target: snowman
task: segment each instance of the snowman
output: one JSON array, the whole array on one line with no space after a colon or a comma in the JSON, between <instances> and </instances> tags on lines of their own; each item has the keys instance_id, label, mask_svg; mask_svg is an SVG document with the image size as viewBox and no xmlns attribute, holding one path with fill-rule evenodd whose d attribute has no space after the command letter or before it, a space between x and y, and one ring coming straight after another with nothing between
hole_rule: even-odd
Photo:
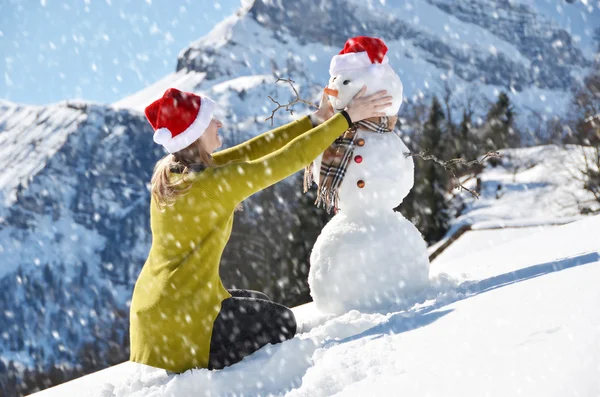
<instances>
[{"instance_id":1,"label":"snowman","mask_svg":"<svg viewBox=\"0 0 600 397\"><path fill-rule=\"evenodd\" d=\"M403 95L402 81L388 63L387 48L381 39L361 36L348 40L340 54L333 57L330 66L330 78L325 91L337 112L343 110L357 92L366 84L366 95L385 89L393 98L392 105L384 110L386 117L363 120L347 131L307 168L305 174L305 190L315 181L319 187L316 205L324 205L328 211L333 210L337 213L323 229L313 248L310 259L309 283L311 295L320 312L341 314L353 309L364 311L380 311L410 300L411 296L428 285L429 261L425 242L416 227L399 213L393 211L409 193L414 183L414 161L403 154L409 150L393 130Z\"/></svg>"}]
</instances>

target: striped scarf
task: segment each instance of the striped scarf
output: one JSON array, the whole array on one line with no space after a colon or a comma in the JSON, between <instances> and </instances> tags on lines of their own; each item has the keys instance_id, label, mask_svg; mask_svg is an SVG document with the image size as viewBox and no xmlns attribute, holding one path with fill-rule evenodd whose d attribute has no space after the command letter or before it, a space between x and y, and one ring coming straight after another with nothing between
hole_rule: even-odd
<instances>
[{"instance_id":1,"label":"striped scarf","mask_svg":"<svg viewBox=\"0 0 600 397\"><path fill-rule=\"evenodd\" d=\"M318 185L317 197L315 204L318 208L323 203L328 213L334 208L337 212L338 207L339 197L338 190L342 183L349 164L353 156L356 135L358 129L381 134L392 132L397 120L397 116L389 116L385 117L375 117L356 122L330 145L324 152L322 156L320 171L320 177ZM304 181L304 192L306 193L314 181L314 176L312 172L313 167L313 162L305 168Z\"/></svg>"}]
</instances>

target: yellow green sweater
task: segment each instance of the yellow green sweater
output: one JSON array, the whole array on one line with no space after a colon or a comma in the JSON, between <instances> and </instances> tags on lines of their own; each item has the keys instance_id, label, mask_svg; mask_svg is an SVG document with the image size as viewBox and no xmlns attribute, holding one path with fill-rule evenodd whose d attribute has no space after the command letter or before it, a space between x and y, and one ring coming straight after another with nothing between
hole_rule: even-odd
<instances>
[{"instance_id":1,"label":"yellow green sweater","mask_svg":"<svg viewBox=\"0 0 600 397\"><path fill-rule=\"evenodd\" d=\"M161 211L153 199L150 207L152 238L152 247L134 288L130 311L130 360L179 373L195 367L206 368L208 364L212 327L223 300L230 297L219 276L219 265L223 250L230 236L235 208L244 199L302 169L320 154L349 127L344 115L338 114L314 129L306 117L265 133L235 147L213 154L216 166L186 176L194 182L191 189L170 206Z\"/></svg>"}]
</instances>

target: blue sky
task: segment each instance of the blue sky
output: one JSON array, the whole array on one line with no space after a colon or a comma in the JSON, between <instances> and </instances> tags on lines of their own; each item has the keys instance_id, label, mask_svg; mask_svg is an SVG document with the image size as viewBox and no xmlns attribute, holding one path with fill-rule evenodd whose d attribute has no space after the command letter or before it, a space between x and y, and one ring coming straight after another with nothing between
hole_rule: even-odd
<instances>
[{"instance_id":1,"label":"blue sky","mask_svg":"<svg viewBox=\"0 0 600 397\"><path fill-rule=\"evenodd\" d=\"M47 104L66 99L76 98L105 103L111 103L139 90L175 70L178 53L187 45L207 33L217 23L240 8L240 0L59 0L0 0L0 98L24 104Z\"/></svg>"}]
</instances>

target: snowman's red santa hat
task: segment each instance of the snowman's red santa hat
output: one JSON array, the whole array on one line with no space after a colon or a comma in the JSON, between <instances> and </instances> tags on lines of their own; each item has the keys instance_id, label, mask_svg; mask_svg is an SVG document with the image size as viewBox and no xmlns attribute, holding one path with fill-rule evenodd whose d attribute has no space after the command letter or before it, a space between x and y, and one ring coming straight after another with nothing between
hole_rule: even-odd
<instances>
[{"instance_id":1,"label":"snowman's red santa hat","mask_svg":"<svg viewBox=\"0 0 600 397\"><path fill-rule=\"evenodd\" d=\"M336 75L343 71L358 69L369 68L369 71L375 73L381 73L383 69L382 65L388 64L389 60L386 54L388 49L382 39L364 36L358 36L347 40L343 49L340 53L332 58L329 71L331 76Z\"/></svg>"},{"instance_id":2,"label":"snowman's red santa hat","mask_svg":"<svg viewBox=\"0 0 600 397\"><path fill-rule=\"evenodd\" d=\"M197 140L204 132L211 122L215 104L211 99L188 92L184 92L174 88L168 88L162 97L145 108L145 115L155 131L154 136L154 142L163 145L171 154L185 148Z\"/></svg>"}]
</instances>

